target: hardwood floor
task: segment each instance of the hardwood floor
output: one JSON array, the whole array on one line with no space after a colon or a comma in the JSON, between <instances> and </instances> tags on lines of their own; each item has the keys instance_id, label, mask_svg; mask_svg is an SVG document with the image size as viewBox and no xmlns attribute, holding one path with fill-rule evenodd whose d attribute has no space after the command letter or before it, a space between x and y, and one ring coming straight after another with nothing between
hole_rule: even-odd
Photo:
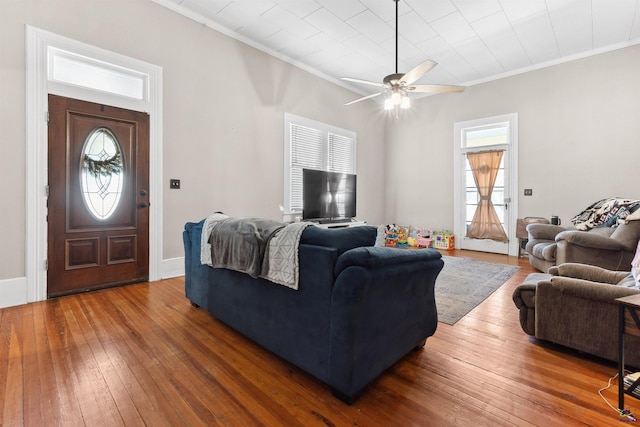
<instances>
[{"instance_id":1,"label":"hardwood floor","mask_svg":"<svg viewBox=\"0 0 640 427\"><path fill-rule=\"evenodd\" d=\"M522 332L511 296L516 286L532 271L526 259L454 250L446 254L522 266L513 278L454 326L441 323L422 351L413 352L372 383L354 405L348 406L334 398L324 384L236 333L203 310L192 307L183 294L183 278L178 278L76 295L0 310L0 426L148 425L153 426L273 425L294 426L592 426L621 425L617 413L603 402L597 391L616 373L616 365L534 340ZM614 407L618 404L615 384L603 394ZM626 398L631 410L638 411L640 401Z\"/></svg>"}]
</instances>

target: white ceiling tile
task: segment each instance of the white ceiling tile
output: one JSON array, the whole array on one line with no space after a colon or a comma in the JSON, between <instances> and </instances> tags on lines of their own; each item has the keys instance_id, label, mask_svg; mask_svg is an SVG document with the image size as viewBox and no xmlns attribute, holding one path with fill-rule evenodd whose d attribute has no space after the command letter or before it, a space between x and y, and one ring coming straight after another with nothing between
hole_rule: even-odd
<instances>
[{"instance_id":1,"label":"white ceiling tile","mask_svg":"<svg viewBox=\"0 0 640 427\"><path fill-rule=\"evenodd\" d=\"M360 2L383 21L389 23L393 23L395 20L395 3L390 0L360 0ZM408 6L404 8L398 8L401 9L408 10Z\"/></svg>"},{"instance_id":2,"label":"white ceiling tile","mask_svg":"<svg viewBox=\"0 0 640 427\"><path fill-rule=\"evenodd\" d=\"M322 49L306 56L304 61L309 65L314 67L320 65L324 66L327 64L333 63L336 59L336 55L335 50L331 49Z\"/></svg>"},{"instance_id":3,"label":"white ceiling tile","mask_svg":"<svg viewBox=\"0 0 640 427\"><path fill-rule=\"evenodd\" d=\"M414 13L410 13L402 16L399 20L398 27L399 25L399 33L414 43L418 43L436 36L437 34L430 25L425 22L421 17Z\"/></svg>"},{"instance_id":4,"label":"white ceiling tile","mask_svg":"<svg viewBox=\"0 0 640 427\"><path fill-rule=\"evenodd\" d=\"M336 40L325 33L319 33L307 39L308 42L318 46L321 46L323 50L333 51L336 58L338 58L342 56L354 52L343 43Z\"/></svg>"},{"instance_id":5,"label":"white ceiling tile","mask_svg":"<svg viewBox=\"0 0 640 427\"><path fill-rule=\"evenodd\" d=\"M549 3L549 13L561 56L571 55L592 49L593 44L592 19L591 2L582 0L578 1L566 0L555 0Z\"/></svg>"},{"instance_id":6,"label":"white ceiling tile","mask_svg":"<svg viewBox=\"0 0 640 427\"><path fill-rule=\"evenodd\" d=\"M320 32L319 30L283 7L279 6L276 6L265 12L262 16L266 20L280 28L286 28L288 32L293 33L297 39L306 39Z\"/></svg>"},{"instance_id":7,"label":"white ceiling tile","mask_svg":"<svg viewBox=\"0 0 640 427\"><path fill-rule=\"evenodd\" d=\"M378 57L386 53L385 49L362 34L357 36L352 38L344 41L344 44L351 49L360 53L365 57L369 58Z\"/></svg>"},{"instance_id":8,"label":"white ceiling tile","mask_svg":"<svg viewBox=\"0 0 640 427\"><path fill-rule=\"evenodd\" d=\"M245 24L244 26L237 30L239 33L244 35L252 39L260 40L264 40L274 33L278 32L281 29L267 21L263 20L255 19Z\"/></svg>"},{"instance_id":9,"label":"white ceiling tile","mask_svg":"<svg viewBox=\"0 0 640 427\"><path fill-rule=\"evenodd\" d=\"M233 23L232 29L236 30L244 26L249 24L253 21L259 19L260 15L258 13L248 12L236 2L232 2L221 10L218 13L214 19L219 22L224 23Z\"/></svg>"},{"instance_id":10,"label":"white ceiling tile","mask_svg":"<svg viewBox=\"0 0 640 427\"><path fill-rule=\"evenodd\" d=\"M450 44L454 44L476 36L474 30L458 11L456 12L445 16L430 23L434 30L444 39Z\"/></svg>"},{"instance_id":11,"label":"white ceiling tile","mask_svg":"<svg viewBox=\"0 0 640 427\"><path fill-rule=\"evenodd\" d=\"M357 31L343 21L338 18L326 9L321 8L305 18L305 21L325 32L332 37L340 41L343 41L349 38L354 37L358 34Z\"/></svg>"},{"instance_id":12,"label":"white ceiling tile","mask_svg":"<svg viewBox=\"0 0 640 427\"><path fill-rule=\"evenodd\" d=\"M278 2L280 6L281 6L293 13L300 18L303 18L307 16L322 7L314 0L279 0Z\"/></svg>"},{"instance_id":13,"label":"white ceiling tile","mask_svg":"<svg viewBox=\"0 0 640 427\"><path fill-rule=\"evenodd\" d=\"M429 71L424 77L419 80L418 84L457 84L459 83L456 79L442 64L438 64L438 65Z\"/></svg>"},{"instance_id":14,"label":"white ceiling tile","mask_svg":"<svg viewBox=\"0 0 640 427\"><path fill-rule=\"evenodd\" d=\"M630 36L637 4L636 0L616 0L616 8L610 8L611 0L592 0L593 30L593 47L597 48L618 42L622 40L627 40Z\"/></svg>"},{"instance_id":15,"label":"white ceiling tile","mask_svg":"<svg viewBox=\"0 0 640 427\"><path fill-rule=\"evenodd\" d=\"M502 9L498 0L453 0L454 5L455 5L460 13L469 23L501 11Z\"/></svg>"},{"instance_id":16,"label":"white ceiling tile","mask_svg":"<svg viewBox=\"0 0 640 427\"><path fill-rule=\"evenodd\" d=\"M503 73L506 71L493 55L493 54L479 38L472 38L458 44L454 47L457 53L468 62L471 67L478 72L481 77L484 78L494 75Z\"/></svg>"},{"instance_id":17,"label":"white ceiling tile","mask_svg":"<svg viewBox=\"0 0 640 427\"><path fill-rule=\"evenodd\" d=\"M233 0L233 3L237 5L249 15L261 15L268 10L274 7L277 4L271 0Z\"/></svg>"},{"instance_id":18,"label":"white ceiling tile","mask_svg":"<svg viewBox=\"0 0 640 427\"><path fill-rule=\"evenodd\" d=\"M306 61L306 57L311 55L322 50L321 46L314 45L307 42L307 40L291 38L289 43L282 47L280 52L290 57L295 58L300 58L304 62Z\"/></svg>"},{"instance_id":19,"label":"white ceiling tile","mask_svg":"<svg viewBox=\"0 0 640 427\"><path fill-rule=\"evenodd\" d=\"M546 13L530 15L529 19L521 19L516 22L512 21L513 29L525 50L527 56L532 63L540 63L554 60L560 57L560 52L559 52L554 33L549 17Z\"/></svg>"},{"instance_id":20,"label":"white ceiling tile","mask_svg":"<svg viewBox=\"0 0 640 427\"><path fill-rule=\"evenodd\" d=\"M399 39L398 48L399 56L402 62L406 63L410 68L420 63L424 62L427 58L425 54L416 44L402 36L400 36ZM408 71L407 67L404 71Z\"/></svg>"},{"instance_id":21,"label":"white ceiling tile","mask_svg":"<svg viewBox=\"0 0 640 427\"><path fill-rule=\"evenodd\" d=\"M448 84L476 80L482 76L463 58L454 50L450 50L440 56L439 67L447 70L455 80L449 80L441 82Z\"/></svg>"},{"instance_id":22,"label":"white ceiling tile","mask_svg":"<svg viewBox=\"0 0 640 427\"><path fill-rule=\"evenodd\" d=\"M476 21L471 25L483 42L493 53L495 57L506 70L509 71L529 66L530 62L525 52L504 13L500 12Z\"/></svg>"},{"instance_id":23,"label":"white ceiling tile","mask_svg":"<svg viewBox=\"0 0 640 427\"><path fill-rule=\"evenodd\" d=\"M360 1L356 0L315 0L334 15L343 20L347 20L352 17L366 10L366 8Z\"/></svg>"},{"instance_id":24,"label":"white ceiling tile","mask_svg":"<svg viewBox=\"0 0 640 427\"><path fill-rule=\"evenodd\" d=\"M546 0L528 0L524 1L520 0L500 0L500 3L505 14L511 23L517 23L523 20L529 20L541 15L548 15L546 3Z\"/></svg>"},{"instance_id":25,"label":"white ceiling tile","mask_svg":"<svg viewBox=\"0 0 640 427\"><path fill-rule=\"evenodd\" d=\"M390 27L387 23L381 20L378 16L367 10L360 13L347 20L347 23L354 28L354 29L375 42L380 42L394 36L394 29Z\"/></svg>"},{"instance_id":26,"label":"white ceiling tile","mask_svg":"<svg viewBox=\"0 0 640 427\"><path fill-rule=\"evenodd\" d=\"M416 46L426 54L428 59L431 59L437 62L440 62L440 57L444 55L448 51L453 48L441 37L439 36L424 41L416 44Z\"/></svg>"},{"instance_id":27,"label":"white ceiling tile","mask_svg":"<svg viewBox=\"0 0 640 427\"><path fill-rule=\"evenodd\" d=\"M636 9L634 15L634 19L632 27L630 34L630 38L631 40L635 39L640 38L640 2L638 2L636 6Z\"/></svg>"},{"instance_id":28,"label":"white ceiling tile","mask_svg":"<svg viewBox=\"0 0 640 427\"><path fill-rule=\"evenodd\" d=\"M409 5L416 13L418 13L425 22L430 23L447 15L457 12L455 5L450 0L405 0L405 3ZM399 7L402 8L402 1Z\"/></svg>"},{"instance_id":29,"label":"white ceiling tile","mask_svg":"<svg viewBox=\"0 0 640 427\"><path fill-rule=\"evenodd\" d=\"M357 78L361 78L366 75L369 69L367 67L370 61L368 58L354 51L353 53L343 56L339 60L326 65L344 70L342 76Z\"/></svg>"}]
</instances>

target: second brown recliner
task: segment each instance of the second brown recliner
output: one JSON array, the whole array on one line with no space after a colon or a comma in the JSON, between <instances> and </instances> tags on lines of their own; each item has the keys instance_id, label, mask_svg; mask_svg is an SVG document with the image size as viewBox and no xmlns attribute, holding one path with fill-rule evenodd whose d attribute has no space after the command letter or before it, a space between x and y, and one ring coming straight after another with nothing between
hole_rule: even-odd
<instances>
[{"instance_id":1,"label":"second brown recliner","mask_svg":"<svg viewBox=\"0 0 640 427\"><path fill-rule=\"evenodd\" d=\"M598 227L585 231L549 224L528 224L527 229L529 239L525 249L529 255L530 264L539 271L547 272L550 267L563 263L576 263L594 265L610 270L629 271L631 261L634 256L637 244L640 239L640 220L633 220L615 227Z\"/></svg>"}]
</instances>

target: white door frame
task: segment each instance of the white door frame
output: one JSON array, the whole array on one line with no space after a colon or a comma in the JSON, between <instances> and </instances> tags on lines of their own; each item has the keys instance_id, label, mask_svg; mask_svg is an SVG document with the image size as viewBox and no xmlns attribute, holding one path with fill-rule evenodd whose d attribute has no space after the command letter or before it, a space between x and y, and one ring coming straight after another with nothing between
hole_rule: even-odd
<instances>
[{"instance_id":1,"label":"white door frame","mask_svg":"<svg viewBox=\"0 0 640 427\"><path fill-rule=\"evenodd\" d=\"M47 249L47 202L46 191L48 180L48 132L47 127L48 105L48 93L87 101L101 103L132 110L147 112L150 116L150 179L149 194L150 198L149 239L149 280L158 280L162 251L162 68L151 64L108 51L29 26L26 30L27 63L26 90L26 159L27 163L26 184L26 249L25 258L27 302L45 300L47 281L46 269ZM106 67L120 67L140 73L148 84L141 100L53 81L49 77L48 57L51 47L103 62Z\"/></svg>"},{"instance_id":2,"label":"white door frame","mask_svg":"<svg viewBox=\"0 0 640 427\"><path fill-rule=\"evenodd\" d=\"M518 212L518 113L511 113L502 115L461 122L454 123L454 233L459 247L466 235L465 226L465 199L464 182L462 175L465 169L465 157L462 150L462 133L465 129L484 126L507 121L509 129L509 144L507 152L508 178L505 182L505 200L510 199L505 220L509 240L506 252L511 256L517 256L519 252L518 240L515 236L516 224ZM473 250L486 250L486 240L475 242L466 242L466 248ZM490 149L490 146L483 149Z\"/></svg>"}]
</instances>

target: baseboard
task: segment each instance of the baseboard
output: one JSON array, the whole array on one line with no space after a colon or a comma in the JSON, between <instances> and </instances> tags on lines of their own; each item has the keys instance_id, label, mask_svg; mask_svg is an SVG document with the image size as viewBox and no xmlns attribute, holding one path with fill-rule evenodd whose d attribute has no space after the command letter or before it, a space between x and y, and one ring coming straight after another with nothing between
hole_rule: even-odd
<instances>
[{"instance_id":1,"label":"baseboard","mask_svg":"<svg viewBox=\"0 0 640 427\"><path fill-rule=\"evenodd\" d=\"M174 258L162 260L161 267L161 279L173 278L174 277L183 276L185 273L184 257L178 257Z\"/></svg>"},{"instance_id":2,"label":"baseboard","mask_svg":"<svg viewBox=\"0 0 640 427\"><path fill-rule=\"evenodd\" d=\"M25 304L27 303L27 277L20 277L18 278L6 279L0 280L0 308L15 306Z\"/></svg>"},{"instance_id":3,"label":"baseboard","mask_svg":"<svg viewBox=\"0 0 640 427\"><path fill-rule=\"evenodd\" d=\"M20 305L27 303L27 277L13 278L0 280L0 308L3 308ZM164 279L183 276L185 271L184 264L184 257L179 257L161 261L161 278Z\"/></svg>"}]
</instances>

